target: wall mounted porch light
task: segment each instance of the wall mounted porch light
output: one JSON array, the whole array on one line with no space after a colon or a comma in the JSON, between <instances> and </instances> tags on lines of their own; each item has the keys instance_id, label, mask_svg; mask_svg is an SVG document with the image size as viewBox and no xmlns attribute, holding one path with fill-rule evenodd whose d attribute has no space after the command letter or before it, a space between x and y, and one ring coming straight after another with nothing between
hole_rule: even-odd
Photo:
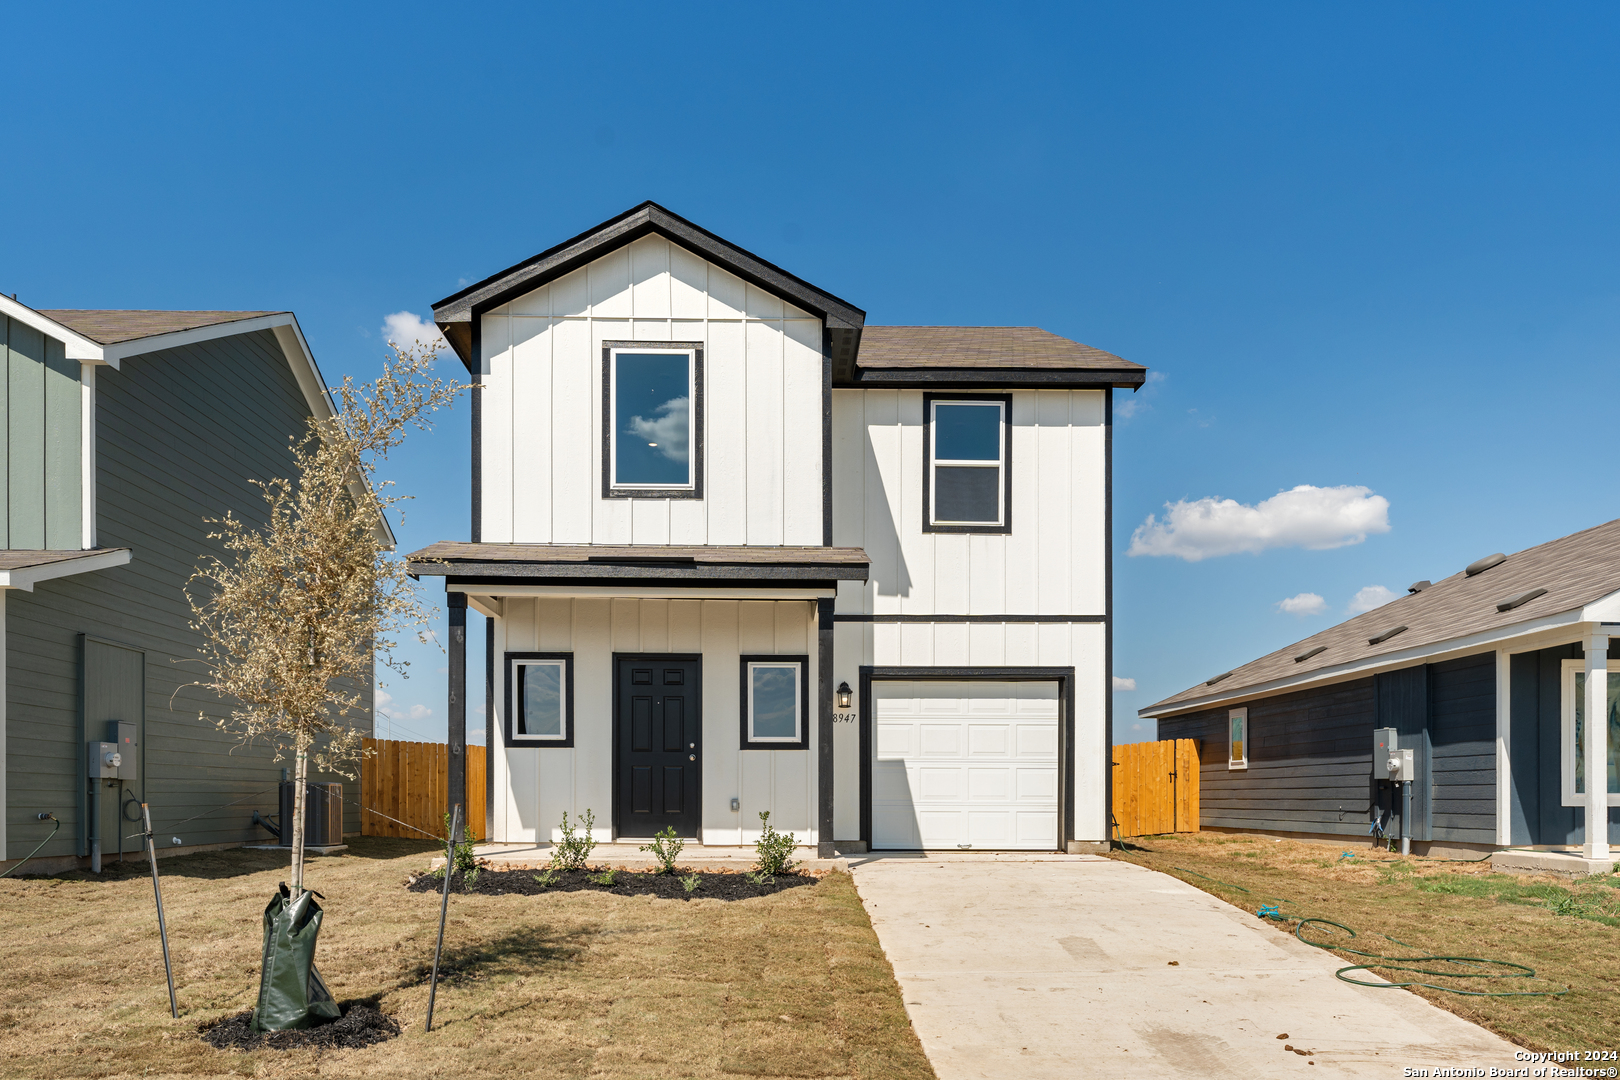
<instances>
[{"instance_id":1,"label":"wall mounted porch light","mask_svg":"<svg viewBox=\"0 0 1620 1080\"><path fill-rule=\"evenodd\" d=\"M846 681L840 683L837 689L837 704L840 709L849 709L852 699L852 693L851 689Z\"/></svg>"}]
</instances>

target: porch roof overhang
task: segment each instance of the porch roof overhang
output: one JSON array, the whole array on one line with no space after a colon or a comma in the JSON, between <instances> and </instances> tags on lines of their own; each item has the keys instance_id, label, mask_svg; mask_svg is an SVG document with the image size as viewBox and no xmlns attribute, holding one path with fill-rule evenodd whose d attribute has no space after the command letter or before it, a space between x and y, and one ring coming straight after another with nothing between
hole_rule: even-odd
<instances>
[{"instance_id":1,"label":"porch roof overhang","mask_svg":"<svg viewBox=\"0 0 1620 1080\"><path fill-rule=\"evenodd\" d=\"M794 546L736 546L500 544L441 542L408 555L408 569L414 577L444 576L447 586L478 585L481 592L499 592L499 585L598 585L631 588L640 586L735 587L753 585L773 588L829 586L843 580L867 581L870 560L861 548Z\"/></svg>"},{"instance_id":2,"label":"porch roof overhang","mask_svg":"<svg viewBox=\"0 0 1620 1080\"><path fill-rule=\"evenodd\" d=\"M125 565L131 561L132 551L128 548L98 548L94 549L43 549L33 550L13 549L0 551L0 589L17 589L30 592L38 582Z\"/></svg>"}]
</instances>

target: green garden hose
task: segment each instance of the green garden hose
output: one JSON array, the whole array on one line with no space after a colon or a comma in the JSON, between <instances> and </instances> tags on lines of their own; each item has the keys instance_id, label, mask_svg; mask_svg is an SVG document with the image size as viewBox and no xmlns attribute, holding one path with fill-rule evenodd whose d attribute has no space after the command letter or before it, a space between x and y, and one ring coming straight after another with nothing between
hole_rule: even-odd
<instances>
[{"instance_id":1,"label":"green garden hose","mask_svg":"<svg viewBox=\"0 0 1620 1080\"><path fill-rule=\"evenodd\" d=\"M1282 922L1296 919L1295 935L1301 942L1320 949L1348 953L1382 963L1348 965L1335 971L1337 979L1353 985L1374 988L1408 988L1416 986L1466 996L1561 996L1568 993L1568 988L1536 991L1478 991L1413 980L1404 982L1383 981L1371 982L1347 977L1346 973L1378 968L1446 978L1471 978L1490 979L1539 977L1534 968L1500 959L1436 955L1396 956L1372 953L1307 938L1304 932L1307 925L1331 926L1343 931L1351 938L1359 937L1354 929L1332 920L1283 914L1274 904L1294 904L1285 898L1273 898L1273 903L1259 908L1259 917ZM1179 866L1172 869L1242 893L1252 894L1249 889ZM1431 962L1458 964L1494 970L1448 971L1412 966ZM1386 935L1379 935L1397 944L1411 948L1415 947Z\"/></svg>"}]
</instances>

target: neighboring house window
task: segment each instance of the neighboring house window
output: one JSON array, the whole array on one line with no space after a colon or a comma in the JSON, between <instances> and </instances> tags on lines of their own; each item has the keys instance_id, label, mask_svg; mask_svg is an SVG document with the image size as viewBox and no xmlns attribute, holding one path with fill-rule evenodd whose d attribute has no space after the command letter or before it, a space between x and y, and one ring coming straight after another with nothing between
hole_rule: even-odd
<instances>
[{"instance_id":1,"label":"neighboring house window","mask_svg":"<svg viewBox=\"0 0 1620 1080\"><path fill-rule=\"evenodd\" d=\"M701 498L703 469L702 346L698 343L604 342L603 353L603 498Z\"/></svg>"},{"instance_id":2,"label":"neighboring house window","mask_svg":"<svg viewBox=\"0 0 1620 1080\"><path fill-rule=\"evenodd\" d=\"M924 394L925 447L924 532L1010 532L1011 395L968 395Z\"/></svg>"},{"instance_id":3,"label":"neighboring house window","mask_svg":"<svg viewBox=\"0 0 1620 1080\"><path fill-rule=\"evenodd\" d=\"M808 656L742 656L741 661L741 743L743 749L807 749L807 735L808 689L805 675L808 662Z\"/></svg>"},{"instance_id":4,"label":"neighboring house window","mask_svg":"<svg viewBox=\"0 0 1620 1080\"><path fill-rule=\"evenodd\" d=\"M1585 738L1587 723L1585 712L1586 677L1584 659L1563 660L1562 701L1562 804L1566 806L1586 805L1586 775ZM1620 806L1620 671L1609 671L1606 716L1608 735L1607 758L1607 785L1609 806Z\"/></svg>"},{"instance_id":5,"label":"neighboring house window","mask_svg":"<svg viewBox=\"0 0 1620 1080\"><path fill-rule=\"evenodd\" d=\"M534 746L573 747L573 701L572 654L546 653L508 653L507 707L506 740L508 746Z\"/></svg>"},{"instance_id":6,"label":"neighboring house window","mask_svg":"<svg viewBox=\"0 0 1620 1080\"><path fill-rule=\"evenodd\" d=\"M1248 745L1247 708L1230 709L1228 718L1229 736L1229 769L1236 770L1246 769L1248 764L1247 755Z\"/></svg>"}]
</instances>

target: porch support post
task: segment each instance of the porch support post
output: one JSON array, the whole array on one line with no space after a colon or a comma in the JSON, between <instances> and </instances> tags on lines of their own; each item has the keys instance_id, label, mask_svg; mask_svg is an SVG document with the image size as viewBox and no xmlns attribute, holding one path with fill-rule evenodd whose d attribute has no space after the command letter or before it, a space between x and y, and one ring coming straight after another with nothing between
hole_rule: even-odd
<instances>
[{"instance_id":1,"label":"porch support post","mask_svg":"<svg viewBox=\"0 0 1620 1080\"><path fill-rule=\"evenodd\" d=\"M1585 645L1585 681L1584 722L1586 806L1584 856L1588 859L1606 860L1612 858L1608 841L1607 725L1608 682L1607 667L1608 635L1594 632L1587 639Z\"/></svg>"},{"instance_id":2,"label":"porch support post","mask_svg":"<svg viewBox=\"0 0 1620 1080\"><path fill-rule=\"evenodd\" d=\"M466 806L466 640L467 598L464 592L446 592L446 602L449 626L448 659L448 773L446 813L451 813L456 805L462 805L464 821Z\"/></svg>"},{"instance_id":3,"label":"porch support post","mask_svg":"<svg viewBox=\"0 0 1620 1080\"><path fill-rule=\"evenodd\" d=\"M817 602L817 675L818 695L817 749L818 811L817 818L818 858L833 858L835 854L833 797L834 793L833 685L834 659L834 598L819 598Z\"/></svg>"},{"instance_id":4,"label":"porch support post","mask_svg":"<svg viewBox=\"0 0 1620 1080\"><path fill-rule=\"evenodd\" d=\"M1505 847L1511 844L1512 796L1511 729L1511 654L1507 648L1497 648L1496 653L1495 689L1496 701L1496 844Z\"/></svg>"}]
</instances>

